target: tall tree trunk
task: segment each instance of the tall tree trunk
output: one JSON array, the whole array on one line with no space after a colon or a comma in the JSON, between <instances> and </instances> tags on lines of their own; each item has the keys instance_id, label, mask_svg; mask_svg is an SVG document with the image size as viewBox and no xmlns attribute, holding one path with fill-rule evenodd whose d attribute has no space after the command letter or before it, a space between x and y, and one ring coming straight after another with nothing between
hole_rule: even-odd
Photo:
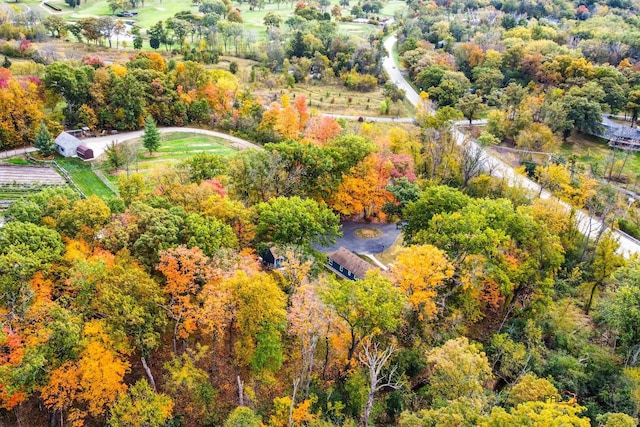
<instances>
[{"instance_id":1,"label":"tall tree trunk","mask_svg":"<svg viewBox=\"0 0 640 427\"><path fill-rule=\"evenodd\" d=\"M291 403L290 407L288 425L289 427L293 427L294 426L293 421L293 411L295 406L297 389L300 382L300 379L296 378L293 383L293 387Z\"/></svg>"},{"instance_id":2,"label":"tall tree trunk","mask_svg":"<svg viewBox=\"0 0 640 427\"><path fill-rule=\"evenodd\" d=\"M237 375L238 390L239 400L239 406L244 406L244 402L243 387L244 384L239 375Z\"/></svg>"},{"instance_id":3,"label":"tall tree trunk","mask_svg":"<svg viewBox=\"0 0 640 427\"><path fill-rule=\"evenodd\" d=\"M591 290L589 299L585 307L585 313L588 314L592 306L592 304L596 290L599 285L598 281L597 283L596 281L593 285Z\"/></svg>"},{"instance_id":4,"label":"tall tree trunk","mask_svg":"<svg viewBox=\"0 0 640 427\"><path fill-rule=\"evenodd\" d=\"M374 389L371 389L368 394L367 401L365 407L363 419L363 427L367 427L373 404L374 400L375 393Z\"/></svg>"},{"instance_id":5,"label":"tall tree trunk","mask_svg":"<svg viewBox=\"0 0 640 427\"><path fill-rule=\"evenodd\" d=\"M326 348L325 353L325 357L323 369L323 380L326 380L328 367L329 361L329 342L328 333L325 337L325 344Z\"/></svg>"},{"instance_id":6,"label":"tall tree trunk","mask_svg":"<svg viewBox=\"0 0 640 427\"><path fill-rule=\"evenodd\" d=\"M151 386L154 391L157 391L156 384L152 373L150 369L144 356L142 356L141 359L142 364L145 371L149 380Z\"/></svg>"}]
</instances>

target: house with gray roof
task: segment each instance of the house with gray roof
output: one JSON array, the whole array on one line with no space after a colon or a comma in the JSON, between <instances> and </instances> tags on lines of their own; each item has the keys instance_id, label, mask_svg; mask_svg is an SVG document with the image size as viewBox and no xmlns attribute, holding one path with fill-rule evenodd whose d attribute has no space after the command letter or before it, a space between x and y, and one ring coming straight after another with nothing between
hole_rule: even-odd
<instances>
[{"instance_id":1,"label":"house with gray roof","mask_svg":"<svg viewBox=\"0 0 640 427\"><path fill-rule=\"evenodd\" d=\"M55 142L57 152L61 155L65 157L77 157L77 149L82 143L79 139L72 135L66 132L62 132L56 137Z\"/></svg>"},{"instance_id":2,"label":"house with gray roof","mask_svg":"<svg viewBox=\"0 0 640 427\"><path fill-rule=\"evenodd\" d=\"M343 247L340 247L338 250L327 255L327 267L334 272L344 278L351 280L359 280L365 278L366 273L370 270L376 268L371 264L359 257L359 256Z\"/></svg>"}]
</instances>

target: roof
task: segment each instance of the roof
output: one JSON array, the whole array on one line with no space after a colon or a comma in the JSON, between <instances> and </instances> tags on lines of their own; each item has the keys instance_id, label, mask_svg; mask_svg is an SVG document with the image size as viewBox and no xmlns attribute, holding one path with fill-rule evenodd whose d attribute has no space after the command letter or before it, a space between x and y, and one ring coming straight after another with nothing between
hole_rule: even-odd
<instances>
[{"instance_id":1,"label":"roof","mask_svg":"<svg viewBox=\"0 0 640 427\"><path fill-rule=\"evenodd\" d=\"M81 144L80 140L72 135L66 132L62 132L57 136L55 140L55 144L60 146L64 148L71 148L75 149Z\"/></svg>"},{"instance_id":2,"label":"roof","mask_svg":"<svg viewBox=\"0 0 640 427\"><path fill-rule=\"evenodd\" d=\"M372 265L359 257L354 253L341 246L337 251L328 255L328 257L343 267L354 273L355 276L359 278L364 278L367 271L374 268Z\"/></svg>"},{"instance_id":3,"label":"roof","mask_svg":"<svg viewBox=\"0 0 640 427\"><path fill-rule=\"evenodd\" d=\"M93 150L85 145L82 144L77 147L78 152L79 151L89 151L93 152Z\"/></svg>"},{"instance_id":4,"label":"roof","mask_svg":"<svg viewBox=\"0 0 640 427\"><path fill-rule=\"evenodd\" d=\"M276 246L273 246L268 249L271 253L273 255L274 259L285 259L285 257Z\"/></svg>"}]
</instances>

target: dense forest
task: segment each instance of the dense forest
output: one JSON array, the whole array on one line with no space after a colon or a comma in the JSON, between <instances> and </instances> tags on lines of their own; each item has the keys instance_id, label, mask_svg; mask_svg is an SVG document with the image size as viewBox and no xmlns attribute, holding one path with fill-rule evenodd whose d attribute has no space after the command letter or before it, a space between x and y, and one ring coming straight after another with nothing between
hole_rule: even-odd
<instances>
[{"instance_id":1,"label":"dense forest","mask_svg":"<svg viewBox=\"0 0 640 427\"><path fill-rule=\"evenodd\" d=\"M467 141L473 137L484 145L509 144L522 150L544 151L576 135L599 135L603 113L628 115L633 125L640 109L639 23L634 2L611 0L607 2L408 2L391 29L385 26L366 39L339 34L336 21L375 17L383 3L339 4L299 3L288 21L265 15L266 38L250 42L243 34L241 13L228 3L211 1L138 34L125 61L106 61L94 50L74 61L50 60L31 43L68 34L94 45L111 39L88 21L54 25L58 16L22 21L0 13L0 34L5 62L0 71L0 140L3 150L34 144L42 151L64 127L110 132L146 128L144 144L150 158L158 147L155 125L213 128L247 138L258 146L226 155L200 153L146 173L127 172L127 144L113 145L104 153L118 176L118 195L83 197L71 188L50 188L15 201L4 213L6 224L0 228L0 424L24 426L354 426L358 425L443 426L636 426L640 407L640 258L621 256L614 233L602 227L587 238L575 224L579 209L611 227L640 225L638 214L619 187L627 157L594 158L587 168L572 155L552 157L544 164L528 160L519 171L556 195L549 199L483 169L482 153ZM382 86L386 103L400 102L403 94L384 74L382 40L391 33L399 36L398 55L428 108L416 107L416 124L358 122L322 115L296 86L314 82L367 93ZM362 280L343 280L327 269L324 248L341 236L340 220L398 224L402 237L385 251L387 270L372 267ZM244 70L210 67L225 52L255 61ZM465 142L457 144L451 129L485 116L487 125L468 127ZM274 269L261 260L268 249L282 255L283 264ZM264 85L277 95L266 100L255 92ZM151 50L141 50L143 36Z\"/></svg>"}]
</instances>

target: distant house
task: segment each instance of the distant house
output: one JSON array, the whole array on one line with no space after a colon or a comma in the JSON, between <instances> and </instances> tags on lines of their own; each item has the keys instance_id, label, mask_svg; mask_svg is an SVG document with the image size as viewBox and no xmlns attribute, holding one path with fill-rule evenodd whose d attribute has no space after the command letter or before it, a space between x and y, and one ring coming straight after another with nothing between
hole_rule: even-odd
<instances>
[{"instance_id":1,"label":"distant house","mask_svg":"<svg viewBox=\"0 0 640 427\"><path fill-rule=\"evenodd\" d=\"M375 267L359 257L354 253L341 246L336 252L328 254L327 259L327 267L331 270L343 277L350 280L356 280L363 279L368 271L375 268Z\"/></svg>"},{"instance_id":2,"label":"distant house","mask_svg":"<svg viewBox=\"0 0 640 427\"><path fill-rule=\"evenodd\" d=\"M279 253L278 249L274 246L266 249L261 255L262 261L268 268L276 269L281 267L283 262L285 261L285 257Z\"/></svg>"},{"instance_id":3,"label":"distant house","mask_svg":"<svg viewBox=\"0 0 640 427\"><path fill-rule=\"evenodd\" d=\"M80 140L74 136L66 132L61 132L55 140L56 149L59 154L65 157L73 157L77 156L77 149L81 144Z\"/></svg>"}]
</instances>

